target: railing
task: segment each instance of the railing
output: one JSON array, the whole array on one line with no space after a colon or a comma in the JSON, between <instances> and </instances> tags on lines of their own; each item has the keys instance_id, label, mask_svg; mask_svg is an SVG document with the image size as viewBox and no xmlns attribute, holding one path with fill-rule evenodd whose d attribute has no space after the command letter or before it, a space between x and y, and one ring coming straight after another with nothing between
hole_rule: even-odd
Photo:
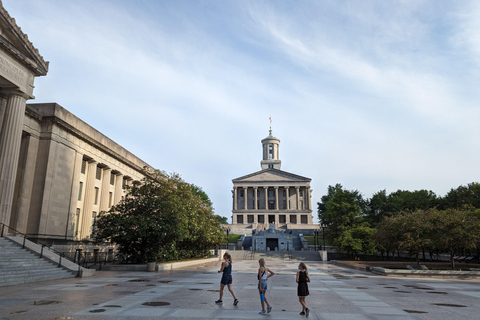
<instances>
[{"instance_id":1,"label":"railing","mask_svg":"<svg viewBox=\"0 0 480 320\"><path fill-rule=\"evenodd\" d=\"M104 266L108 262L113 262L113 253L109 252L101 252L97 249L92 252L85 251L84 253L82 249L78 249L73 252L60 252L55 250L44 243L40 243L39 239L45 239L53 235L41 234L27 235L12 228L0 222L0 237L4 237L6 235L10 235L23 237L22 248L25 248L26 239L41 246L39 257L43 259L45 248L49 251L58 255L58 267L62 267L62 259L66 259L78 265L78 276L80 276L81 265L85 268L89 268L98 264L100 271L103 262ZM57 237L61 238L63 237L57 235Z\"/></svg>"}]
</instances>

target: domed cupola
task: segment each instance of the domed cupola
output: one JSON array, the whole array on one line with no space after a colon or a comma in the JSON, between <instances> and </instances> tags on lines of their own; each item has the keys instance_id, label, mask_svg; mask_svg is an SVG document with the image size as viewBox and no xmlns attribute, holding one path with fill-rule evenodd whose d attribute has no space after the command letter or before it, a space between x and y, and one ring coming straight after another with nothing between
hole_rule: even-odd
<instances>
[{"instance_id":1,"label":"domed cupola","mask_svg":"<svg viewBox=\"0 0 480 320\"><path fill-rule=\"evenodd\" d=\"M279 146L280 140L272 135L272 130L270 125L269 136L265 138L261 141L263 149L263 159L261 162L261 166L262 170L271 168L280 170L281 166L281 161L279 158Z\"/></svg>"}]
</instances>

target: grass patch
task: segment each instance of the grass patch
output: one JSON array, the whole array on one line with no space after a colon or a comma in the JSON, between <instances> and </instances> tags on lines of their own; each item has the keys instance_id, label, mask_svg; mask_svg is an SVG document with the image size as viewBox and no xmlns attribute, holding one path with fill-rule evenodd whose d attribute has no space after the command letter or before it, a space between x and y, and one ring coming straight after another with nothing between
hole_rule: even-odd
<instances>
[{"instance_id":1,"label":"grass patch","mask_svg":"<svg viewBox=\"0 0 480 320\"><path fill-rule=\"evenodd\" d=\"M237 243L237 240L241 238L242 235L240 234L229 234L228 239L228 243Z\"/></svg>"}]
</instances>

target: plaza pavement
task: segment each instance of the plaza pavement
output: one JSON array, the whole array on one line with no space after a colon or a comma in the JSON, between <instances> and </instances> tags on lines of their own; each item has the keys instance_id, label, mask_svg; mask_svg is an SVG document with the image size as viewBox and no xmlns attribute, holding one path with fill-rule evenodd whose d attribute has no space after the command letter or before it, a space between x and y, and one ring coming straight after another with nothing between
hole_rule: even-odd
<instances>
[{"instance_id":1,"label":"plaza pavement","mask_svg":"<svg viewBox=\"0 0 480 320\"><path fill-rule=\"evenodd\" d=\"M217 305L220 276L217 272L220 262L174 271L150 272L97 272L93 278L78 278L57 280L0 288L0 320L15 319L86 319L90 320L117 319L303 319L299 314L301 308L296 293L295 274L299 263L294 261L267 261L267 266L277 274L269 280L268 298L273 308L271 314L259 315L260 307L256 276L258 261L247 260L233 262L233 288L240 302L237 306L233 306L233 299L229 292L225 291L222 305ZM398 320L417 319L480 319L480 281L476 280L409 278L388 278L320 262L307 262L312 281L309 285L310 295L306 301L311 311L310 319L336 320L340 319L353 320L376 319Z\"/></svg>"}]
</instances>

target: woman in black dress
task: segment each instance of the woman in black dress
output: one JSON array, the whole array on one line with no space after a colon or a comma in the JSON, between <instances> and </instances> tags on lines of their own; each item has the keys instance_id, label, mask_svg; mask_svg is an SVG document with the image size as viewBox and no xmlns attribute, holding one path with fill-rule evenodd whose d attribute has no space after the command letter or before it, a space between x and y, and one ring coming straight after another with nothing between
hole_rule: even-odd
<instances>
[{"instance_id":1,"label":"woman in black dress","mask_svg":"<svg viewBox=\"0 0 480 320\"><path fill-rule=\"evenodd\" d=\"M302 311L299 315L304 315L309 318L309 309L307 308L305 298L309 295L308 284L306 283L310 282L310 277L309 277L307 268L305 264L306 263L301 262L298 267L299 271L297 272L296 281L298 283L297 294L299 298L299 301L302 306Z\"/></svg>"}]
</instances>

